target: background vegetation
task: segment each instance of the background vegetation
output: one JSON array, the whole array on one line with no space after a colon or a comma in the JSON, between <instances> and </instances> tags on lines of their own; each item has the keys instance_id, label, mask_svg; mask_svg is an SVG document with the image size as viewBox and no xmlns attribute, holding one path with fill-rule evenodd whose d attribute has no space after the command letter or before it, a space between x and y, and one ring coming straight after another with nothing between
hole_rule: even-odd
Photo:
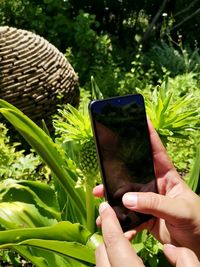
<instances>
[{"instance_id":1,"label":"background vegetation","mask_svg":"<svg viewBox=\"0 0 200 267\"><path fill-rule=\"evenodd\" d=\"M18 130L34 149L21 150L21 144L11 142L6 125L0 124L0 177L2 181L0 187L1 202L0 200L1 227L5 235L0 236L0 246L4 249L1 255L2 266L23 266L21 255L26 259L25 264L29 265L28 260L37 266L92 266L94 245L90 239L97 230L94 223L99 200L94 200L91 193L92 186L99 181L98 167L87 109L88 102L93 98L106 97L139 92L144 95L148 114L173 160L176 167L182 177L186 180L193 190L200 194L199 174L200 170L200 108L200 55L199 51L200 31L199 0L194 0L189 3L185 0L141 1L124 0L120 1L101 0L97 1L86 0L82 1L72 0L0 0L0 25L7 25L32 31L44 37L65 54L79 76L81 95L79 111L65 105L58 107L58 112L53 118L55 133L52 138L48 137L31 122L8 104L1 102L1 112ZM161 246L148 233L144 232L135 238L134 245L148 266L168 266L163 257ZM40 235L39 248L35 245L40 227L47 227L47 236ZM44 192L54 198L54 203L42 197ZM65 237L57 236L58 229L66 229ZM76 253L76 249L82 250L89 256L85 258ZM50 245L56 238L57 242L55 251ZM35 228L28 233L20 228L31 228ZM87 162L93 162L93 168L87 168ZM63 252L62 247L63 241L68 248ZM11 217L6 215L5 210L10 210ZM76 222L80 223L84 229L77 227ZM77 206L81 204L81 213ZM8 231L15 229L16 233ZM77 236L82 235L81 241ZM69 238L69 231L73 233ZM77 244L68 244L73 241ZM61 224L68 222L72 224ZM20 240L15 239L20 236ZM48 244L43 240L48 240Z\"/></svg>"}]
</instances>

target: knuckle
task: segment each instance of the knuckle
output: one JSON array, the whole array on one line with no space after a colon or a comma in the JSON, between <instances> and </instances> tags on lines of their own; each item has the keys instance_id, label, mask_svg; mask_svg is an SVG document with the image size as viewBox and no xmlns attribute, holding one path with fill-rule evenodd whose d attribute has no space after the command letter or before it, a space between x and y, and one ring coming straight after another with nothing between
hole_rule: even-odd
<instances>
[{"instance_id":1,"label":"knuckle","mask_svg":"<svg viewBox=\"0 0 200 267\"><path fill-rule=\"evenodd\" d=\"M147 195L148 196L144 197L144 204L143 202L144 208L148 208L146 209L151 210L155 209L156 206L157 208L160 204L160 198L153 193L147 193Z\"/></svg>"},{"instance_id":2,"label":"knuckle","mask_svg":"<svg viewBox=\"0 0 200 267\"><path fill-rule=\"evenodd\" d=\"M111 232L107 234L105 238L104 236L105 243L107 248L111 248L115 247L119 239L119 237L115 234Z\"/></svg>"},{"instance_id":3,"label":"knuckle","mask_svg":"<svg viewBox=\"0 0 200 267\"><path fill-rule=\"evenodd\" d=\"M191 250L187 248L183 247L181 248L180 249L180 255L182 258L186 258L187 259L189 257L196 257L195 253Z\"/></svg>"}]
</instances>

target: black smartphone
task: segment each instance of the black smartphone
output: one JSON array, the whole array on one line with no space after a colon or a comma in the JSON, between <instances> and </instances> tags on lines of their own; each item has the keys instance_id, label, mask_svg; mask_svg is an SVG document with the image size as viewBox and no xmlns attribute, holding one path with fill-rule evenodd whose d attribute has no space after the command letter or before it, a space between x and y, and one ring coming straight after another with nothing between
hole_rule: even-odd
<instances>
[{"instance_id":1,"label":"black smartphone","mask_svg":"<svg viewBox=\"0 0 200 267\"><path fill-rule=\"evenodd\" d=\"M151 218L151 215L131 211L125 208L122 202L122 196L127 192L157 192L157 186L154 171L151 146L145 109L144 100L141 94L137 94L133 95L129 95L100 100L92 101L89 105L90 116L99 160L100 169L105 191L105 197L116 213L123 230L124 231L130 230Z\"/></svg>"}]
</instances>

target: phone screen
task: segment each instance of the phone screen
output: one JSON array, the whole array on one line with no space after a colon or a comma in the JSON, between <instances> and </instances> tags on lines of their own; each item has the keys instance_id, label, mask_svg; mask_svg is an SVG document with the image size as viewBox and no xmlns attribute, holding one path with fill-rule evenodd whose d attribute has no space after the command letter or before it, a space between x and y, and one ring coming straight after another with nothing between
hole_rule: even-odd
<instances>
[{"instance_id":1,"label":"phone screen","mask_svg":"<svg viewBox=\"0 0 200 267\"><path fill-rule=\"evenodd\" d=\"M153 217L149 215L131 211L125 208L122 203L122 196L127 192L157 192L156 179L155 179L151 147L143 97L139 94L120 97L116 97L103 100L97 100L90 103L90 112L99 160L101 173L105 191L105 196L109 203L115 211L119 220L123 230L126 231L135 227Z\"/></svg>"}]
</instances>

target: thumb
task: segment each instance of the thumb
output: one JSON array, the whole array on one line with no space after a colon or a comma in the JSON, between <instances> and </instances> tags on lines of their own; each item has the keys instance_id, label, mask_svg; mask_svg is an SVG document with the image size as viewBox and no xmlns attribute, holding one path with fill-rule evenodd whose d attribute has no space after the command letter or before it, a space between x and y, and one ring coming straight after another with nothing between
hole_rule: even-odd
<instances>
[{"instance_id":1,"label":"thumb","mask_svg":"<svg viewBox=\"0 0 200 267\"><path fill-rule=\"evenodd\" d=\"M186 208L182 210L183 204L183 200L179 199L174 199L167 196L165 196L158 194L150 192L140 193L142 192L132 193L133 192L124 194L123 198L122 199L124 206L131 210L136 211L147 214L150 214L156 217L161 218L171 223L177 222L177 219L187 218L189 214Z\"/></svg>"},{"instance_id":2,"label":"thumb","mask_svg":"<svg viewBox=\"0 0 200 267\"><path fill-rule=\"evenodd\" d=\"M200 262L199 262L197 257L193 251L187 248L181 247L176 247L170 244L165 244L164 247L164 253L167 258L172 265L178 267L200 267Z\"/></svg>"}]
</instances>

